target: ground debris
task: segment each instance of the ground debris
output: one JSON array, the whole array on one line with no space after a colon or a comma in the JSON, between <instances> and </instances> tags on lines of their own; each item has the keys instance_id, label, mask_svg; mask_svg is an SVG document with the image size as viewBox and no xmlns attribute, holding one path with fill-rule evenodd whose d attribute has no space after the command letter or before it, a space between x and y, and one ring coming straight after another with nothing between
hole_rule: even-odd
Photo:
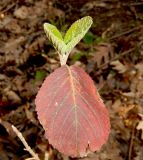
<instances>
[{"instance_id":1,"label":"ground debris","mask_svg":"<svg viewBox=\"0 0 143 160\"><path fill-rule=\"evenodd\" d=\"M143 136L143 46L143 31L142 23L143 19L142 0L132 2L128 0L124 2L117 0L112 1L108 0L99 1L87 0L89 1L49 0L29 0L21 1L1 0L0 3L0 159L5 160L23 160L29 157L29 154L25 151L23 146L12 130L11 125L15 125L25 138L26 141L39 156L43 160L45 156L50 157L50 160L72 160L72 158L63 155L56 150L52 148L44 136L44 131L37 119L37 115L35 111L35 97L45 77L60 66L58 55L47 39L43 29L43 22L53 23L64 34L69 25L81 17L88 15L93 17L94 24L90 31L92 34L92 43L87 45L85 41L81 41L72 52L67 64L75 64L85 69L90 75L96 84L107 107L110 113L111 127L111 132L109 140L98 152L90 154L82 160L142 160L143 154L142 144Z\"/></svg>"}]
</instances>

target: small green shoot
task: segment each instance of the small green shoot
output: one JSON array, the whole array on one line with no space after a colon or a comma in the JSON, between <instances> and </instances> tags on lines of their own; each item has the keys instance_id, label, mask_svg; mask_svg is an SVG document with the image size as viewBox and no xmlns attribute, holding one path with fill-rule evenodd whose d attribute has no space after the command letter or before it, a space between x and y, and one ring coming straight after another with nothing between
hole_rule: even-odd
<instances>
[{"instance_id":1,"label":"small green shoot","mask_svg":"<svg viewBox=\"0 0 143 160\"><path fill-rule=\"evenodd\" d=\"M69 55L71 51L84 36L87 32L91 26L93 22L91 17L90 16L86 16L74 22L71 26L67 31L65 34L65 36L63 37L59 30L53 25L48 23L44 23L44 29L46 33L47 36L52 43L54 47L58 52L60 59L60 61L61 65L65 65L67 61Z\"/></svg>"}]
</instances>

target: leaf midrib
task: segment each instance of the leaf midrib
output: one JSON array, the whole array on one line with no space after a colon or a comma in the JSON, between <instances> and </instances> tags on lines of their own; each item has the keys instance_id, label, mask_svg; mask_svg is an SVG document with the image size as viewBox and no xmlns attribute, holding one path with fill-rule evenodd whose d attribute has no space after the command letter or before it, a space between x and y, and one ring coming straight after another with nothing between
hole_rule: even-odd
<instances>
[{"instance_id":1,"label":"leaf midrib","mask_svg":"<svg viewBox=\"0 0 143 160\"><path fill-rule=\"evenodd\" d=\"M76 145L76 150L78 153L78 145L77 141L78 137L78 130L77 129L78 125L77 110L77 106L75 96L75 91L74 82L72 74L70 67L66 65L68 70L69 76L69 80L71 85L72 95L74 106L73 104L75 119L75 131L76 135L75 139Z\"/></svg>"}]
</instances>

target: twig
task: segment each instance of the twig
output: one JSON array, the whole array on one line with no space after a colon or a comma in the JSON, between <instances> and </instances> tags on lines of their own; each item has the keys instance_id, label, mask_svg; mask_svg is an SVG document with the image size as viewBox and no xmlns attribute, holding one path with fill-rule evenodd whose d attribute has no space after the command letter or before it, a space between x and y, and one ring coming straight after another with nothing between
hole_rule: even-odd
<instances>
[{"instance_id":1,"label":"twig","mask_svg":"<svg viewBox=\"0 0 143 160\"><path fill-rule=\"evenodd\" d=\"M131 160L132 156L131 158L132 154L133 144L135 132L135 126L137 125L134 125L134 127L132 129L131 137L129 149L128 156L128 160Z\"/></svg>"},{"instance_id":2,"label":"twig","mask_svg":"<svg viewBox=\"0 0 143 160\"><path fill-rule=\"evenodd\" d=\"M136 6L143 5L143 2L132 2L134 3L123 4L123 6Z\"/></svg>"},{"instance_id":3,"label":"twig","mask_svg":"<svg viewBox=\"0 0 143 160\"><path fill-rule=\"evenodd\" d=\"M125 31L121 33L115 35L108 39L111 40L112 40L125 35L133 32L140 29L142 26L142 25L135 27Z\"/></svg>"},{"instance_id":4,"label":"twig","mask_svg":"<svg viewBox=\"0 0 143 160\"><path fill-rule=\"evenodd\" d=\"M33 157L31 158L27 158L24 160L35 160L35 158Z\"/></svg>"},{"instance_id":5,"label":"twig","mask_svg":"<svg viewBox=\"0 0 143 160\"><path fill-rule=\"evenodd\" d=\"M97 69L101 69L102 68L111 62L118 59L127 54L135 50L137 48L135 47L133 48L132 48L124 52L123 52L116 56L107 61L103 64L98 67Z\"/></svg>"},{"instance_id":6,"label":"twig","mask_svg":"<svg viewBox=\"0 0 143 160\"><path fill-rule=\"evenodd\" d=\"M22 132L18 131L18 130L13 124L12 127L13 130L19 138L25 147L26 150L31 154L32 158L29 159L41 160L40 159L38 156L31 148L27 143L25 139L21 133Z\"/></svg>"},{"instance_id":7,"label":"twig","mask_svg":"<svg viewBox=\"0 0 143 160\"><path fill-rule=\"evenodd\" d=\"M44 160L49 160L49 153L47 152L45 152L45 155Z\"/></svg>"},{"instance_id":8,"label":"twig","mask_svg":"<svg viewBox=\"0 0 143 160\"><path fill-rule=\"evenodd\" d=\"M17 1L15 2L14 2L5 9L1 11L4 15L5 12L7 12L16 5Z\"/></svg>"}]
</instances>

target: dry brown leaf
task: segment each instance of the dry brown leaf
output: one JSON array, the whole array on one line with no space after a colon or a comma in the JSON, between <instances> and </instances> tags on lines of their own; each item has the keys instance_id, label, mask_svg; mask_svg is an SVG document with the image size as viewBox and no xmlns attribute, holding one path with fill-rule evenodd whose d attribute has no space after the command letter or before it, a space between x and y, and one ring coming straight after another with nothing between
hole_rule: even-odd
<instances>
[{"instance_id":1,"label":"dry brown leaf","mask_svg":"<svg viewBox=\"0 0 143 160\"><path fill-rule=\"evenodd\" d=\"M14 18L10 18L9 20L8 17L6 22L5 20L3 24L2 22L3 27L7 30L12 33L18 34L22 32L22 29L18 22L18 20Z\"/></svg>"},{"instance_id":2,"label":"dry brown leaf","mask_svg":"<svg viewBox=\"0 0 143 160\"><path fill-rule=\"evenodd\" d=\"M22 19L26 19L28 16L28 8L25 6L21 6L21 7L16 10L15 10L14 14L17 18Z\"/></svg>"},{"instance_id":3,"label":"dry brown leaf","mask_svg":"<svg viewBox=\"0 0 143 160\"><path fill-rule=\"evenodd\" d=\"M132 95L132 97L134 93L134 97L133 97L136 103L140 105L142 105L143 103L143 64L141 63L137 63L139 64L135 65L135 67L137 70L136 74L135 75L132 79L131 83L130 88L131 93L128 95Z\"/></svg>"},{"instance_id":4,"label":"dry brown leaf","mask_svg":"<svg viewBox=\"0 0 143 160\"><path fill-rule=\"evenodd\" d=\"M15 138L15 134L14 134L12 129L11 126L12 124L7 121L5 121L1 119L0 120L0 124L5 127L5 128L7 132L10 136Z\"/></svg>"},{"instance_id":5,"label":"dry brown leaf","mask_svg":"<svg viewBox=\"0 0 143 160\"><path fill-rule=\"evenodd\" d=\"M121 104L122 104L120 99L117 99L112 105L112 110L113 108L114 112L118 112L120 108Z\"/></svg>"},{"instance_id":6,"label":"dry brown leaf","mask_svg":"<svg viewBox=\"0 0 143 160\"><path fill-rule=\"evenodd\" d=\"M126 92L122 93L123 96L130 97L134 98L135 97L135 93L133 92Z\"/></svg>"},{"instance_id":7,"label":"dry brown leaf","mask_svg":"<svg viewBox=\"0 0 143 160\"><path fill-rule=\"evenodd\" d=\"M5 57L0 55L0 66L3 66L5 63Z\"/></svg>"},{"instance_id":8,"label":"dry brown leaf","mask_svg":"<svg viewBox=\"0 0 143 160\"><path fill-rule=\"evenodd\" d=\"M86 13L90 11L91 10L96 7L100 7L104 8L108 7L107 3L100 1L93 1L85 3L81 9L80 10L81 12Z\"/></svg>"},{"instance_id":9,"label":"dry brown leaf","mask_svg":"<svg viewBox=\"0 0 143 160\"><path fill-rule=\"evenodd\" d=\"M98 45L94 48L97 50L94 56L94 60L96 63L99 68L101 64L106 63L109 59L109 58L113 56L113 50L111 44L106 43L102 43Z\"/></svg>"},{"instance_id":10,"label":"dry brown leaf","mask_svg":"<svg viewBox=\"0 0 143 160\"><path fill-rule=\"evenodd\" d=\"M4 146L1 142L0 147L0 160L9 160L8 154L7 153L4 149Z\"/></svg>"},{"instance_id":11,"label":"dry brown leaf","mask_svg":"<svg viewBox=\"0 0 143 160\"><path fill-rule=\"evenodd\" d=\"M122 64L119 60L116 60L109 63L113 66L112 68L117 71L119 71L117 72L121 74L124 73L128 70L128 67Z\"/></svg>"},{"instance_id":12,"label":"dry brown leaf","mask_svg":"<svg viewBox=\"0 0 143 160\"><path fill-rule=\"evenodd\" d=\"M21 98L13 91L6 88L4 91L5 94L8 100L12 101L13 104L20 104L21 102Z\"/></svg>"},{"instance_id":13,"label":"dry brown leaf","mask_svg":"<svg viewBox=\"0 0 143 160\"><path fill-rule=\"evenodd\" d=\"M7 114L2 117L3 121L7 121L12 124L14 124L20 128L23 128L27 119L26 115L25 114L25 105L21 106L20 106L15 110L14 110Z\"/></svg>"},{"instance_id":14,"label":"dry brown leaf","mask_svg":"<svg viewBox=\"0 0 143 160\"><path fill-rule=\"evenodd\" d=\"M143 63L139 63L135 65L135 68L140 72L143 74Z\"/></svg>"},{"instance_id":15,"label":"dry brown leaf","mask_svg":"<svg viewBox=\"0 0 143 160\"><path fill-rule=\"evenodd\" d=\"M35 119L34 112L30 111L29 108L31 106L27 105L25 107L25 113L28 120L32 122L32 123L37 125L37 120Z\"/></svg>"},{"instance_id":16,"label":"dry brown leaf","mask_svg":"<svg viewBox=\"0 0 143 160\"><path fill-rule=\"evenodd\" d=\"M10 16L6 16L3 20L0 21L0 29L4 27L9 23L11 22L11 17Z\"/></svg>"},{"instance_id":17,"label":"dry brown leaf","mask_svg":"<svg viewBox=\"0 0 143 160\"><path fill-rule=\"evenodd\" d=\"M135 148L136 146L136 152L137 150L136 155L136 157L135 155L134 160L143 160L143 151L142 146L137 146L136 144Z\"/></svg>"},{"instance_id":18,"label":"dry brown leaf","mask_svg":"<svg viewBox=\"0 0 143 160\"><path fill-rule=\"evenodd\" d=\"M25 41L25 37L21 36L15 39L11 38L11 40L10 38L6 44L5 42L5 45L3 49L5 53L9 53L10 52L15 53L15 49L16 51L17 49L21 43L23 43Z\"/></svg>"},{"instance_id":19,"label":"dry brown leaf","mask_svg":"<svg viewBox=\"0 0 143 160\"><path fill-rule=\"evenodd\" d=\"M17 64L21 65L25 63L28 59L30 56L31 55L35 55L38 51L36 50L42 50L42 49L44 45L45 38L43 37L38 37L35 41L34 39L34 43L33 41L30 45L28 44L26 48L19 56L19 57L16 62L17 62Z\"/></svg>"},{"instance_id":20,"label":"dry brown leaf","mask_svg":"<svg viewBox=\"0 0 143 160\"><path fill-rule=\"evenodd\" d=\"M143 141L143 120L139 121L139 122L136 128L137 130L141 130L141 138Z\"/></svg>"},{"instance_id":21,"label":"dry brown leaf","mask_svg":"<svg viewBox=\"0 0 143 160\"><path fill-rule=\"evenodd\" d=\"M135 105L131 104L133 105L122 106L120 107L119 114L121 117L126 118L126 117L129 112L130 111L135 108Z\"/></svg>"}]
</instances>

